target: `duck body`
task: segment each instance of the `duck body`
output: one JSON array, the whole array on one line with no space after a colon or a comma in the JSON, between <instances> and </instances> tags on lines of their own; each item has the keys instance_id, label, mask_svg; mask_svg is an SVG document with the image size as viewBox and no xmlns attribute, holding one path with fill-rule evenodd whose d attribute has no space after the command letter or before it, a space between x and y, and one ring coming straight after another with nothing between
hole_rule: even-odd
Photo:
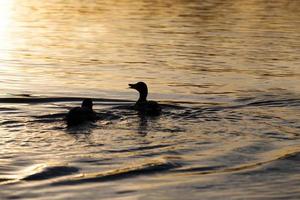
<instances>
[{"instance_id":1,"label":"duck body","mask_svg":"<svg viewBox=\"0 0 300 200\"><path fill-rule=\"evenodd\" d=\"M66 116L66 117L67 126L74 126L82 124L86 122L95 122L97 117L95 112L94 112L92 108L93 104L91 99L84 99L84 101L82 103L81 107L76 107L71 109Z\"/></svg>"},{"instance_id":2,"label":"duck body","mask_svg":"<svg viewBox=\"0 0 300 200\"><path fill-rule=\"evenodd\" d=\"M159 104L155 101L146 101L142 102L138 102L134 105L134 109L138 111L142 114L149 115L159 115L161 112L161 108Z\"/></svg>"},{"instance_id":3,"label":"duck body","mask_svg":"<svg viewBox=\"0 0 300 200\"><path fill-rule=\"evenodd\" d=\"M145 115L159 115L161 112L161 108L159 104L155 101L149 101L147 100L148 90L147 85L143 82L139 82L135 84L129 84L129 87L132 89L136 89L139 93L139 98L135 104L134 107L134 109L138 111L140 114Z\"/></svg>"}]
</instances>

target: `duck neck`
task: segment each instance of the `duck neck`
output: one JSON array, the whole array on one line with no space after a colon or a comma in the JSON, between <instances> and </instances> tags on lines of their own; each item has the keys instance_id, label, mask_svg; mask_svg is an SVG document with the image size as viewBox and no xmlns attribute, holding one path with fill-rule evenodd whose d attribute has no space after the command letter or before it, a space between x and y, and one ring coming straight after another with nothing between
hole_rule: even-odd
<instances>
[{"instance_id":1,"label":"duck neck","mask_svg":"<svg viewBox=\"0 0 300 200\"><path fill-rule=\"evenodd\" d=\"M139 93L140 95L138 101L139 102L143 102L147 101L147 97L148 93L147 91L140 91Z\"/></svg>"}]
</instances>

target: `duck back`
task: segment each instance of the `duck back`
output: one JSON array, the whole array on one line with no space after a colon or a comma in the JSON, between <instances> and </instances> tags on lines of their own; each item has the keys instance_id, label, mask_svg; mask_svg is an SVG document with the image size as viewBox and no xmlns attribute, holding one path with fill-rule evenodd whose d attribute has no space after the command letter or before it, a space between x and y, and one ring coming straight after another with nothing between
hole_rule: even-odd
<instances>
[{"instance_id":1,"label":"duck back","mask_svg":"<svg viewBox=\"0 0 300 200\"><path fill-rule=\"evenodd\" d=\"M94 122L96 118L96 114L92 110L82 107L74 107L76 108L72 108L68 113L66 117L66 121L68 126L72 126L82 124L82 123L90 121L90 122Z\"/></svg>"}]
</instances>

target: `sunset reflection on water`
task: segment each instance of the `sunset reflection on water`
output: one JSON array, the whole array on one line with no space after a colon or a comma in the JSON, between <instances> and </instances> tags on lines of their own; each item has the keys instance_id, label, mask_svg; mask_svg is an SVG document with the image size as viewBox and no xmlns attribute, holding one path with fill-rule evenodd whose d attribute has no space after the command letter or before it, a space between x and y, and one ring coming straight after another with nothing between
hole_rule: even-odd
<instances>
[{"instance_id":1,"label":"sunset reflection on water","mask_svg":"<svg viewBox=\"0 0 300 200\"><path fill-rule=\"evenodd\" d=\"M299 159L300 61L299 57L300 47L300 1L262 0L191 0L167 1L127 0L54 0L50 1L32 0L0 0L0 182L0 198L11 199L21 198L86 199L257 199L270 198L299 199L300 170ZM93 98L96 110L102 118L90 127L81 127L75 131L67 129L63 119L69 109L80 105L82 98ZM149 89L149 99L159 102L163 108L161 116L153 117L144 116L131 109L138 96L136 91L128 89L128 83L134 83L139 81L147 82Z\"/></svg>"},{"instance_id":2,"label":"sunset reflection on water","mask_svg":"<svg viewBox=\"0 0 300 200\"><path fill-rule=\"evenodd\" d=\"M67 93L72 93L76 87L76 93L87 91L92 94L96 95L97 91L102 91L97 95L110 95L110 91L121 98L119 94L124 95L127 83L143 79L151 84L153 92L165 99L171 98L174 93L178 95L173 98L195 99L197 94L210 93L236 92L242 88L246 90L256 90L259 85L260 90L265 91L275 88L281 88L294 91L299 91L299 72L297 66L299 62L297 52L298 47L299 27L295 24L298 17L294 11L289 13L285 10L282 15L277 14L277 7L273 8L274 12L265 13L265 3L251 2L244 4L229 2L210 1L185 3L180 1L169 4L165 2L152 3L145 1L99 1L91 2L81 1L63 2L59 1L49 2L28 0L24 1L1 1L1 20L0 27L2 67L9 67L15 71L4 76L10 76L19 87L18 92L25 90L31 93L42 93L46 90L53 94L58 94L57 88L63 87ZM35 79L23 84L25 76L31 76ZM283 6L291 10L292 6L277 2L278 7ZM37 83L41 83L40 87L36 87ZM171 7L166 12L166 6ZM42 84L46 80L47 84Z\"/></svg>"}]
</instances>

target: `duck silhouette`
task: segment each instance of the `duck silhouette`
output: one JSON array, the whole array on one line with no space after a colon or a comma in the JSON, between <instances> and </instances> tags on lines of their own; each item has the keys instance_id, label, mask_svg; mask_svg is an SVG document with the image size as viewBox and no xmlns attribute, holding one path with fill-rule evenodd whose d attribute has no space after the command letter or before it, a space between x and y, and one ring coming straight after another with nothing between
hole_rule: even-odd
<instances>
[{"instance_id":1,"label":"duck silhouette","mask_svg":"<svg viewBox=\"0 0 300 200\"><path fill-rule=\"evenodd\" d=\"M68 127L82 124L86 122L95 122L97 117L96 113L93 110L93 104L92 99L88 98L86 99L84 99L81 105L81 107L75 107L70 110L67 114L65 119Z\"/></svg>"},{"instance_id":2,"label":"duck silhouette","mask_svg":"<svg viewBox=\"0 0 300 200\"><path fill-rule=\"evenodd\" d=\"M134 107L135 110L139 111L140 114L145 115L159 115L161 112L161 106L155 101L149 101L147 100L148 92L148 88L145 82L138 82L134 84L129 84L129 88L137 90L139 93L139 98L135 104Z\"/></svg>"}]
</instances>

